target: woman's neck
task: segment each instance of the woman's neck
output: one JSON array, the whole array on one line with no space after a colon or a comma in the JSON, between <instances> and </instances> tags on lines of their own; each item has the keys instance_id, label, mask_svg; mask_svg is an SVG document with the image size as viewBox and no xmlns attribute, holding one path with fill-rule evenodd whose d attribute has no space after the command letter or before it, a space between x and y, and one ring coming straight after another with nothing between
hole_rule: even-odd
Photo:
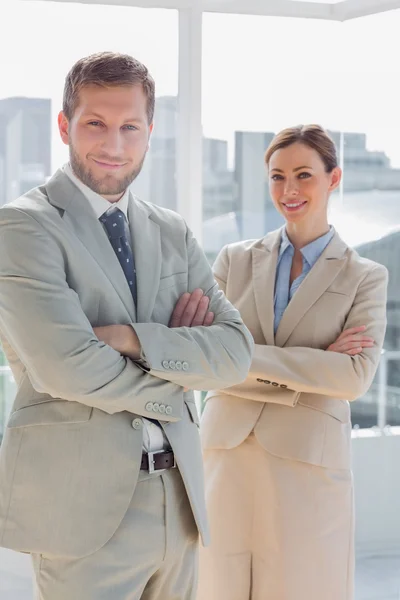
<instances>
[{"instance_id":1,"label":"woman's neck","mask_svg":"<svg viewBox=\"0 0 400 600\"><path fill-rule=\"evenodd\" d=\"M289 238L295 249L300 249L327 233L329 232L330 227L327 221L317 225L314 223L292 223L290 222L286 223L286 231Z\"/></svg>"}]
</instances>

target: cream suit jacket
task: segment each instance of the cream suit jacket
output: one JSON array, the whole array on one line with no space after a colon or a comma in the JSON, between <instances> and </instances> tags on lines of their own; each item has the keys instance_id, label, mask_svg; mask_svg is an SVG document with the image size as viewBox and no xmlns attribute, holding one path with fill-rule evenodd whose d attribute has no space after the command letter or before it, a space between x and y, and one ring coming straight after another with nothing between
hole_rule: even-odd
<instances>
[{"instance_id":1,"label":"cream suit jacket","mask_svg":"<svg viewBox=\"0 0 400 600\"><path fill-rule=\"evenodd\" d=\"M351 427L349 402L362 396L370 386L378 365L386 328L387 271L385 267L363 258L345 244L336 233L290 302L274 336L274 290L281 229L260 240L241 242L225 247L216 260L214 274L221 288L240 312L255 341L255 350L249 375L245 382L222 391L213 391L208 396L202 422L202 442L205 449L232 448L242 443L253 429L259 441L266 450L277 456L335 469L348 469L350 465L350 439ZM354 357L325 350L345 328L367 325L366 335L372 336L376 344Z\"/></svg>"},{"instance_id":2,"label":"cream suit jacket","mask_svg":"<svg viewBox=\"0 0 400 600\"><path fill-rule=\"evenodd\" d=\"M113 535L128 508L139 473L142 450L141 416L160 419L175 454L200 533L208 541L201 453L198 431L199 423L193 393L183 389L208 389L232 386L245 378L250 364L253 341L240 316L218 288L205 257L180 215L130 197L129 216L137 273L138 303L135 307L126 279L101 224L84 196L61 170L44 186L33 190L0 210L0 338L18 386L18 390L0 453L0 545L20 551L78 558L96 551ZM169 329L168 322L180 294L200 287L207 293L215 319L211 327ZM137 333L150 371L146 371L97 339L91 327L114 324L132 324Z\"/></svg>"}]
</instances>

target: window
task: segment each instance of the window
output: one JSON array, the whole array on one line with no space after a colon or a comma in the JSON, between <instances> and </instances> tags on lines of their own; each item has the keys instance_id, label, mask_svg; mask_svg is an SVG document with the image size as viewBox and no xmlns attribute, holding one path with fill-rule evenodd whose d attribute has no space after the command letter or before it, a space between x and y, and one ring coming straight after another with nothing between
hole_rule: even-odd
<instances>
[{"instance_id":1,"label":"window","mask_svg":"<svg viewBox=\"0 0 400 600\"><path fill-rule=\"evenodd\" d=\"M0 43L0 50L7 58L3 65L0 89L0 206L43 181L68 159L68 150L60 141L56 121L57 114L61 107L64 78L74 62L85 55L105 50L110 50L132 54L147 65L156 81L157 106L155 131L145 168L132 187L138 194L161 205L175 206L174 173L174 164L165 167L175 135L175 114L171 107L175 105L178 88L178 20L176 11L84 4L16 1L0 9L1 20L4 25ZM40 28L32 30L33 21ZM168 192L163 193L164 184Z\"/></svg>"}]
</instances>

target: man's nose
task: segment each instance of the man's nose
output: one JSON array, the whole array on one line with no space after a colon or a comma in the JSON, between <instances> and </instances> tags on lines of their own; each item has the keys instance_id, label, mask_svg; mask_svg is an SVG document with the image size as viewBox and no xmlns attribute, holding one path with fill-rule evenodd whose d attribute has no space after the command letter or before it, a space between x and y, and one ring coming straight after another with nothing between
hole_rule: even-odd
<instances>
[{"instance_id":1,"label":"man's nose","mask_svg":"<svg viewBox=\"0 0 400 600\"><path fill-rule=\"evenodd\" d=\"M118 156L122 154L123 146L123 135L119 128L114 129L108 129L104 137L102 145L102 149L107 152L110 156Z\"/></svg>"}]
</instances>

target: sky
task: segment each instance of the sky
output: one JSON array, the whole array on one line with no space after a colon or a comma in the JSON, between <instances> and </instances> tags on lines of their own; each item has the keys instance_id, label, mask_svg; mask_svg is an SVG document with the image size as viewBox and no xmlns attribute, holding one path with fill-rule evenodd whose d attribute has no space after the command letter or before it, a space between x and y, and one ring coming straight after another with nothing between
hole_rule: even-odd
<instances>
[{"instance_id":1,"label":"sky","mask_svg":"<svg viewBox=\"0 0 400 600\"><path fill-rule=\"evenodd\" d=\"M400 167L400 145L398 139L400 128L400 112L399 107L400 43L397 39L400 23L400 9L343 23L301 19L236 15L205 14L203 22L203 125L205 135L231 141L235 130L276 131L284 127L302 122L319 122L328 128L368 133L368 148L386 151L395 167ZM50 97L53 101L54 120L59 109L65 74L77 59L92 52L109 49L133 54L148 66L156 81L158 95L178 94L178 16L176 11L170 10L13 0L2 0L0 11L1 34L0 49L2 60L0 98L15 95ZM54 131L53 158L57 164L64 151Z\"/></svg>"}]
</instances>

